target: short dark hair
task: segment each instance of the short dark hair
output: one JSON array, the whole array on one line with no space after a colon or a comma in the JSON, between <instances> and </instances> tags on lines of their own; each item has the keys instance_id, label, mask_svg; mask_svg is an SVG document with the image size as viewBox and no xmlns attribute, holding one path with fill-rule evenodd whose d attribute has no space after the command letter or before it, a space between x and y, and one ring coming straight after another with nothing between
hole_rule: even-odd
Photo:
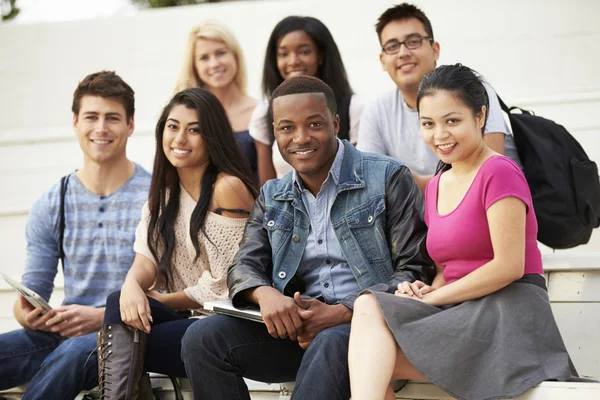
<instances>
[{"instance_id":1,"label":"short dark hair","mask_svg":"<svg viewBox=\"0 0 600 400\"><path fill-rule=\"evenodd\" d=\"M332 89L324 82L321 79L309 76L299 76L290 78L281 83L272 93L269 99L269 113L270 121L273 122L272 106L274 99L287 95L309 93L323 93L326 99L327 107L332 114L337 114L337 103Z\"/></svg>"},{"instance_id":2,"label":"short dark hair","mask_svg":"<svg viewBox=\"0 0 600 400\"><path fill-rule=\"evenodd\" d=\"M379 18L375 26L380 42L381 40L381 33L387 24L393 21L414 18L421 22L428 36L434 41L434 36L431 23L430 21L423 11L414 5L407 3L403 3L387 9Z\"/></svg>"},{"instance_id":3,"label":"short dark hair","mask_svg":"<svg viewBox=\"0 0 600 400\"><path fill-rule=\"evenodd\" d=\"M84 96L88 95L114 99L120 102L125 108L127 120L134 116L135 106L134 92L130 86L125 82L113 71L100 71L102 72L93 73L87 76L80 82L75 91L73 97L72 110L75 115L79 114L81 104L81 100Z\"/></svg>"}]
</instances>

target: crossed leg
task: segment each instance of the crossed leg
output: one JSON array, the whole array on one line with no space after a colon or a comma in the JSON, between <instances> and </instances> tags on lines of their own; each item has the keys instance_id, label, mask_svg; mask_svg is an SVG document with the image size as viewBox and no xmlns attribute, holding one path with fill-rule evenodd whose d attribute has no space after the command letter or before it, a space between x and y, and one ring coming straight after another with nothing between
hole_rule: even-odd
<instances>
[{"instance_id":1,"label":"crossed leg","mask_svg":"<svg viewBox=\"0 0 600 400\"><path fill-rule=\"evenodd\" d=\"M359 297L355 302L351 330L349 352L349 363L352 400L394 400L395 396L390 384L392 379L427 380L410 363L398 345L386 322L378 302L372 294L366 294Z\"/></svg>"}]
</instances>

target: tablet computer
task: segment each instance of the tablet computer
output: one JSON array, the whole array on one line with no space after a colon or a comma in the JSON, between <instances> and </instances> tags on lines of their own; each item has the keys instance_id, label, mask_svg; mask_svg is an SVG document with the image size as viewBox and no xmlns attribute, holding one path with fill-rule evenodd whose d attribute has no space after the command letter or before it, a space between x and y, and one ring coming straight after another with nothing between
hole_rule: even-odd
<instances>
[{"instance_id":1,"label":"tablet computer","mask_svg":"<svg viewBox=\"0 0 600 400\"><path fill-rule=\"evenodd\" d=\"M207 310L212 311L219 314L223 314L246 319L256 322L264 323L263 319L257 306L253 306L246 308L237 308L233 306L231 300L220 300L216 301L210 301L204 303L204 309Z\"/></svg>"},{"instance_id":2,"label":"tablet computer","mask_svg":"<svg viewBox=\"0 0 600 400\"><path fill-rule=\"evenodd\" d=\"M17 281L13 279L2 273L4 280L11 286L16 289L34 308L41 307L43 308L42 314L53 308L40 296L32 290L22 285Z\"/></svg>"}]
</instances>

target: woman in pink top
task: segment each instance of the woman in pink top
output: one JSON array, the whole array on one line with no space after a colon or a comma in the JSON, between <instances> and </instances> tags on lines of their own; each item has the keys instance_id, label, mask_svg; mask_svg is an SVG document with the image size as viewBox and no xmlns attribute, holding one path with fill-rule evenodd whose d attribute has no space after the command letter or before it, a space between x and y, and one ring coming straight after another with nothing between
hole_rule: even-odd
<instances>
[{"instance_id":1,"label":"woman in pink top","mask_svg":"<svg viewBox=\"0 0 600 400\"><path fill-rule=\"evenodd\" d=\"M353 400L395 398L390 381L405 379L430 381L458 399L490 399L515 397L544 380L566 380L575 374L552 314L543 276L542 259L537 244L537 225L530 192L523 173L514 162L485 146L483 139L489 101L484 87L472 70L458 64L438 68L425 76L420 85L417 101L423 139L441 160L438 172L425 189L425 221L428 226L427 249L437 266L437 274L431 286L419 281L400 283L395 294L373 293L362 295L355 304L350 341L350 375Z\"/></svg>"}]
</instances>

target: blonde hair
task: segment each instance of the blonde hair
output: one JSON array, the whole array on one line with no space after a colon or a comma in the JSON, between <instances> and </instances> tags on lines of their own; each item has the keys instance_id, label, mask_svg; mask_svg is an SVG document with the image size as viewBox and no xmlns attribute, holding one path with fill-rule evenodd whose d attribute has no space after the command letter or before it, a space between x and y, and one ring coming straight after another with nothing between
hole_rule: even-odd
<instances>
[{"instance_id":1,"label":"blonde hair","mask_svg":"<svg viewBox=\"0 0 600 400\"><path fill-rule=\"evenodd\" d=\"M233 54L237 62L237 73L234 79L236 85L244 95L246 95L247 77L244 57L240 46L232 31L219 21L211 20L206 20L193 28L189 33L186 48L183 66L178 80L177 81L174 93L177 93L182 90L195 87L204 87L203 83L198 76L195 67L194 59L195 45L198 39L212 40L223 42Z\"/></svg>"}]
</instances>

